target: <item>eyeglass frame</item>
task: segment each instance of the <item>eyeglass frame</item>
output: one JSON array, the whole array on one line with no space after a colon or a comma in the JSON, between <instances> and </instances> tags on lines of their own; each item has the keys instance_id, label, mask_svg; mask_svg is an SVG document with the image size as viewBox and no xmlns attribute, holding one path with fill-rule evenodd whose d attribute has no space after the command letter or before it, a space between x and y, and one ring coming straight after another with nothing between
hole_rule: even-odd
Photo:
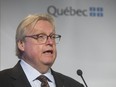
<instances>
[{"instance_id":1,"label":"eyeglass frame","mask_svg":"<svg viewBox=\"0 0 116 87\"><path fill-rule=\"evenodd\" d=\"M27 35L27 36L25 36L24 38L29 37L34 39L37 40L39 42L39 44L45 44L50 36L50 39L52 40L57 44L60 42L60 39L61 39L61 35L58 34L50 34L50 35L47 35L43 33L40 33L40 34L35 34L35 35ZM41 41L41 39L43 39L43 42L39 42L39 41ZM40 35L43 35L44 37L40 37ZM58 39L58 42L56 42L56 39ZM40 40L39 39L40 38ZM46 36L46 37L45 36ZM54 36L54 37L53 37ZM44 41L45 40L45 41Z\"/></svg>"}]
</instances>

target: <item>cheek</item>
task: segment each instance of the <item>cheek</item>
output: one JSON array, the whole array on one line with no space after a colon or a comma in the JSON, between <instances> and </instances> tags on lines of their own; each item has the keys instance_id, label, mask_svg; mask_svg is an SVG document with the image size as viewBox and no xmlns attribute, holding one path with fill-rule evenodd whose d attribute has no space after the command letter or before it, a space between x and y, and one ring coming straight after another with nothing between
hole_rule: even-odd
<instances>
[{"instance_id":1,"label":"cheek","mask_svg":"<svg viewBox=\"0 0 116 87\"><path fill-rule=\"evenodd\" d=\"M35 56L41 56L42 50L42 46L39 46L35 44L30 43L32 44L26 44L25 48L25 52L29 53L27 54L34 57Z\"/></svg>"},{"instance_id":2,"label":"cheek","mask_svg":"<svg viewBox=\"0 0 116 87\"><path fill-rule=\"evenodd\" d=\"M55 48L55 59L57 55L57 50Z\"/></svg>"}]
</instances>

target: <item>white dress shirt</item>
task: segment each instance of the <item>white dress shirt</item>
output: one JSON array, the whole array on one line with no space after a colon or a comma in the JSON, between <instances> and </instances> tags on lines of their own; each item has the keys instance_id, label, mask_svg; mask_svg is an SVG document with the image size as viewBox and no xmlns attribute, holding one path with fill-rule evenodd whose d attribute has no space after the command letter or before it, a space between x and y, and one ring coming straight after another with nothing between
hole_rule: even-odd
<instances>
[{"instance_id":1,"label":"white dress shirt","mask_svg":"<svg viewBox=\"0 0 116 87\"><path fill-rule=\"evenodd\" d=\"M20 65L21 63L21 67L22 67L25 74L28 80L32 87L41 87L41 82L38 80L36 80L37 77L41 75L41 73L34 68L23 60L21 60ZM51 71L49 68L49 71L47 73L43 74L52 81L48 81L48 83L50 87L56 87L54 78L52 74L51 75Z\"/></svg>"}]
</instances>

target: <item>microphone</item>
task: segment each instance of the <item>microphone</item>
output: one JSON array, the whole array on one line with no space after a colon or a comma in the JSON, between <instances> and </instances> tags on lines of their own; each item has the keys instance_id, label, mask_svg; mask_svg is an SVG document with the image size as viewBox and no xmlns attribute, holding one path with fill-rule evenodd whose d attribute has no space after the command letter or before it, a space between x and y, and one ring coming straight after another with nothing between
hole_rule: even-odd
<instances>
[{"instance_id":1,"label":"microphone","mask_svg":"<svg viewBox=\"0 0 116 87\"><path fill-rule=\"evenodd\" d=\"M78 69L77 71L77 75L79 75L82 79L86 87L88 87L82 75L83 74L82 70Z\"/></svg>"}]
</instances>

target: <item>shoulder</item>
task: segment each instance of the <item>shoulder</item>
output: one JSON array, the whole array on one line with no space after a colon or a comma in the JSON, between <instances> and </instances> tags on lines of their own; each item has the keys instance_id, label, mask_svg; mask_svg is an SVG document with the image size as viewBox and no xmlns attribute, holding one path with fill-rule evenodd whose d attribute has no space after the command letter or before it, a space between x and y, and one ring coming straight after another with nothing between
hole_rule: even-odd
<instances>
[{"instance_id":1,"label":"shoulder","mask_svg":"<svg viewBox=\"0 0 116 87\"><path fill-rule=\"evenodd\" d=\"M0 80L3 76L3 78L9 75L12 69L10 68L11 69L7 69L0 71Z\"/></svg>"},{"instance_id":2,"label":"shoulder","mask_svg":"<svg viewBox=\"0 0 116 87\"><path fill-rule=\"evenodd\" d=\"M20 70L20 66L18 62L14 67L2 70L1 72L0 70L0 80L3 79L1 80L5 79L3 80L8 79L11 77L16 76L20 73L21 68Z\"/></svg>"},{"instance_id":3,"label":"shoulder","mask_svg":"<svg viewBox=\"0 0 116 87\"><path fill-rule=\"evenodd\" d=\"M83 84L82 84L74 79L61 73L54 71L53 72L54 78L57 80L58 79L62 80L62 82L65 82L63 83L69 85L66 87L84 87Z\"/></svg>"},{"instance_id":4,"label":"shoulder","mask_svg":"<svg viewBox=\"0 0 116 87\"><path fill-rule=\"evenodd\" d=\"M8 69L0 71L0 87L10 87L11 84L9 83L11 82L10 78L10 74L12 69Z\"/></svg>"}]
</instances>

